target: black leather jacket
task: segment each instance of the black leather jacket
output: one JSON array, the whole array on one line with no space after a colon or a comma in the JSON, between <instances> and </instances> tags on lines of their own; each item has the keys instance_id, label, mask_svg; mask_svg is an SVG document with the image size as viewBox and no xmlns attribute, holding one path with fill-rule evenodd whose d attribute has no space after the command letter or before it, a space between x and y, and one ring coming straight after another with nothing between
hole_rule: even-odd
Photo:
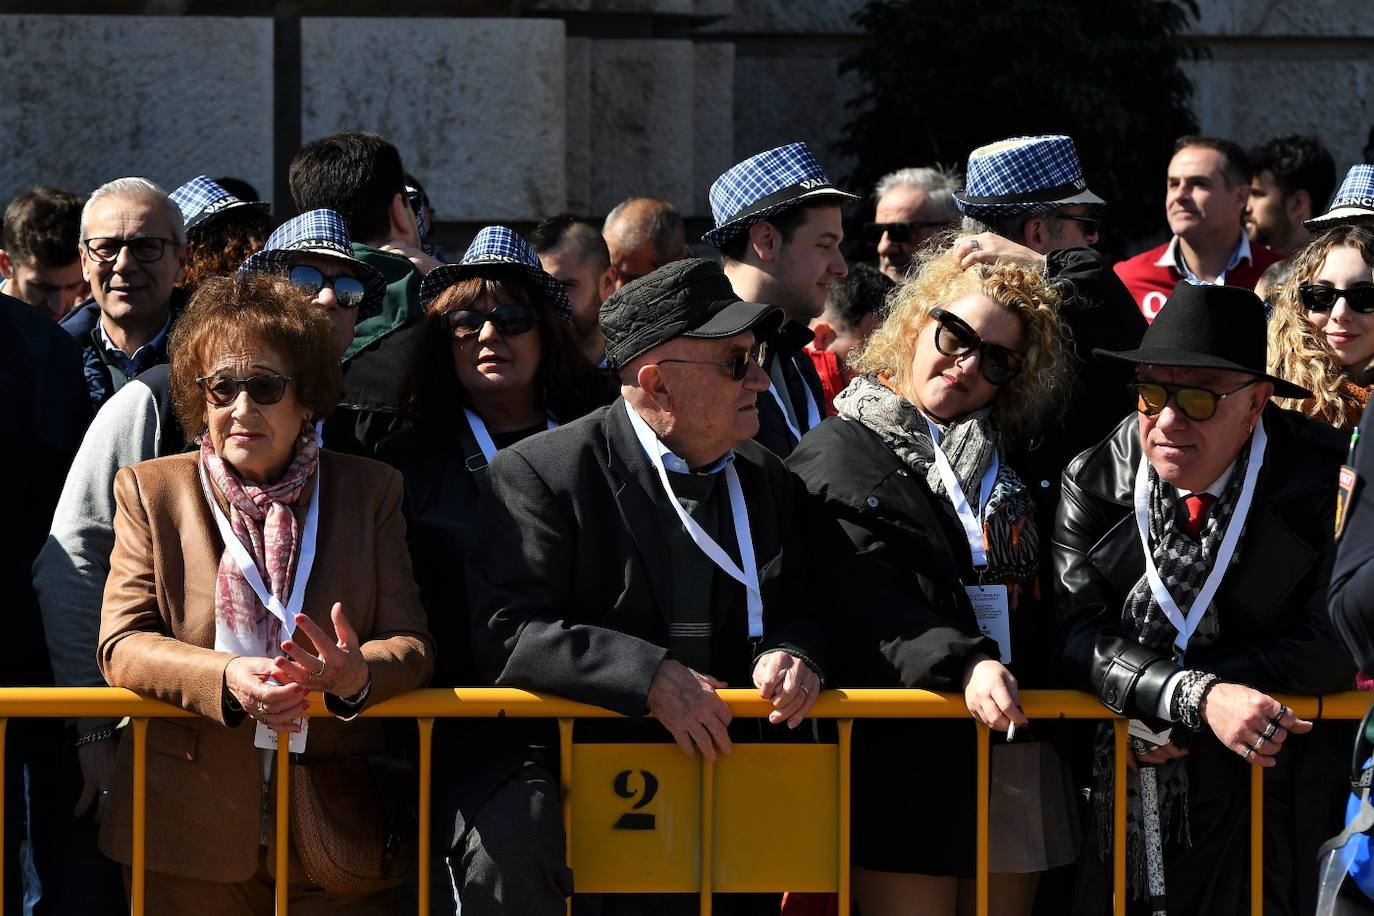
<instances>
[{"instance_id":1,"label":"black leather jacket","mask_svg":"<svg viewBox=\"0 0 1374 916\"><path fill-rule=\"evenodd\" d=\"M1335 553L1332 539L1337 471L1343 457L1341 436L1328 426L1270 404L1262 415L1269 439L1250 514L1234 560L1215 599L1221 619L1217 642L1188 652L1186 665L1270 693L1322 694L1351 688L1356 667L1335 633L1326 613L1326 595ZM1126 596L1144 572L1144 561L1133 509L1133 483L1141 452L1136 415L1125 418L1109 438L1078 456L1065 472L1054 537L1055 597L1064 665L1077 686L1094 691L1111 710L1153 721L1165 681L1178 669L1169 655L1141 645L1121 630L1121 612Z\"/></svg>"}]
</instances>

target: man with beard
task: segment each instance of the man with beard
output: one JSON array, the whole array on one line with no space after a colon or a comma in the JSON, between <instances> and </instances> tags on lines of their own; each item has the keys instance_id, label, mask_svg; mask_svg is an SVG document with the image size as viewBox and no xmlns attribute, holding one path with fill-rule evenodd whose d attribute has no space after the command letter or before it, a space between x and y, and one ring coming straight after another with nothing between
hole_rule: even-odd
<instances>
[{"instance_id":1,"label":"man with beard","mask_svg":"<svg viewBox=\"0 0 1374 916\"><path fill-rule=\"evenodd\" d=\"M562 283L572 308L572 327L585 355L593 365L602 364L605 352L605 343L598 321L598 313L602 303L616 287L616 272L612 266L606 242L594 226L564 214L542 221L530 234L529 240L545 271Z\"/></svg>"}]
</instances>

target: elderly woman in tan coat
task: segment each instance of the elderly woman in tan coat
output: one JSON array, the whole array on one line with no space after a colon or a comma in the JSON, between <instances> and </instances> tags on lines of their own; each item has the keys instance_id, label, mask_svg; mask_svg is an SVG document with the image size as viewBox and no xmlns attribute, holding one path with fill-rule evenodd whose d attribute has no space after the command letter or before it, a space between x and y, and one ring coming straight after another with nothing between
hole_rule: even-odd
<instances>
[{"instance_id":1,"label":"elderly woman in tan coat","mask_svg":"<svg viewBox=\"0 0 1374 916\"><path fill-rule=\"evenodd\" d=\"M195 712L198 718L153 720L147 734L147 912L268 913L273 912L274 762L275 731L288 733L299 763L292 766L291 913L379 913L393 910L389 892L404 865L379 858L361 872L340 868L358 850L395 848L397 824L378 805L407 782L365 762L384 747L380 720L352 721L367 706L425 684L432 670L432 645L419 604L405 544L400 475L379 463L320 450L314 425L338 400L339 374L327 320L280 277L207 280L180 319L172 339L171 395L184 430L198 433L198 450L128 466L116 476L116 540L104 598L98 658L106 680ZM102 826L101 847L113 858L131 864L131 740L121 744L116 788ZM320 691L333 718L303 719L312 691ZM310 824L301 803L316 803L330 815ZM346 818L348 835L330 833Z\"/></svg>"}]
</instances>

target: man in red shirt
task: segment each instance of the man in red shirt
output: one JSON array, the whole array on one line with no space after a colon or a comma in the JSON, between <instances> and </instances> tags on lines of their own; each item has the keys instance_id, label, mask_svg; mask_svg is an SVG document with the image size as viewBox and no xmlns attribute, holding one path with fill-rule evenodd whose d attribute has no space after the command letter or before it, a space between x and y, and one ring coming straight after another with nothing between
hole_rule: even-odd
<instances>
[{"instance_id":1,"label":"man in red shirt","mask_svg":"<svg viewBox=\"0 0 1374 916\"><path fill-rule=\"evenodd\" d=\"M1180 281L1213 285L1228 285L1253 289L1266 267L1282 259L1282 255L1248 239L1241 226L1250 192L1251 167L1245 151L1232 141L1207 136L1185 136L1176 141L1167 174L1166 215L1173 237L1169 242L1116 264L1114 268L1148 321L1152 319Z\"/></svg>"}]
</instances>

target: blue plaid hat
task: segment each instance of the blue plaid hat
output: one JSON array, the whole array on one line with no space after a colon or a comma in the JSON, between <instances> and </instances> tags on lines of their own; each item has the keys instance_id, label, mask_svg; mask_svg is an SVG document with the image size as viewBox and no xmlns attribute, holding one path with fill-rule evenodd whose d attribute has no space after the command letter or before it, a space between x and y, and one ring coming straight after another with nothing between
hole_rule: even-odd
<instances>
[{"instance_id":1,"label":"blue plaid hat","mask_svg":"<svg viewBox=\"0 0 1374 916\"><path fill-rule=\"evenodd\" d=\"M975 149L969 156L965 190L954 192L953 196L960 211L975 218L1042 212L1075 205L1104 205L1105 201L1087 188L1072 139L1064 134L1009 138Z\"/></svg>"},{"instance_id":2,"label":"blue plaid hat","mask_svg":"<svg viewBox=\"0 0 1374 916\"><path fill-rule=\"evenodd\" d=\"M386 281L378 270L355 256L343 217L334 210L316 209L302 214L282 224L270 236L264 248L246 259L237 273L278 271L289 265L297 254L310 254L346 261L356 277L364 283L365 291L357 321L379 314L387 289Z\"/></svg>"},{"instance_id":3,"label":"blue plaid hat","mask_svg":"<svg viewBox=\"0 0 1374 916\"><path fill-rule=\"evenodd\" d=\"M243 201L205 175L200 175L177 188L169 196L181 211L188 233L201 226L212 217L232 209L248 206L259 207L265 211L269 209L269 205L262 201Z\"/></svg>"},{"instance_id":4,"label":"blue plaid hat","mask_svg":"<svg viewBox=\"0 0 1374 916\"><path fill-rule=\"evenodd\" d=\"M420 289L420 304L425 308L446 289L462 279L480 274L483 268L498 266L512 266L525 273L544 292L550 306L565 320L571 320L571 306L562 283L544 271L537 255L521 236L505 226L487 226L479 231L459 262L437 266L425 276Z\"/></svg>"},{"instance_id":5,"label":"blue plaid hat","mask_svg":"<svg viewBox=\"0 0 1374 916\"><path fill-rule=\"evenodd\" d=\"M807 199L826 196L837 198L836 203L846 200L857 200L858 196L835 187L805 143L797 142L758 154L735 165L718 177L708 191L716 226L701 237L703 242L718 248L738 233L780 211Z\"/></svg>"},{"instance_id":6,"label":"blue plaid hat","mask_svg":"<svg viewBox=\"0 0 1374 916\"><path fill-rule=\"evenodd\" d=\"M1317 232L1334 226L1357 222L1374 221L1374 164L1356 164L1347 172L1327 212L1320 216L1304 221L1304 226L1310 231Z\"/></svg>"}]
</instances>

